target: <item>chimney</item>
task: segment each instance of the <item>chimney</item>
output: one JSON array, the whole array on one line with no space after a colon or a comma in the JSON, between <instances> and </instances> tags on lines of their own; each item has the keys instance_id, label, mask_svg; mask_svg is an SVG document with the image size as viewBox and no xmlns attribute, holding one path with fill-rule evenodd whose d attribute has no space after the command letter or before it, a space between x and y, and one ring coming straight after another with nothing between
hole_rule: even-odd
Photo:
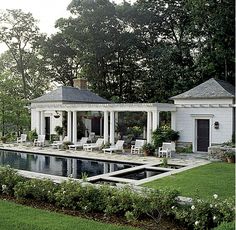
<instances>
[{"instance_id":1,"label":"chimney","mask_svg":"<svg viewBox=\"0 0 236 230\"><path fill-rule=\"evenodd\" d=\"M78 88L82 90L87 90L88 89L87 84L87 79L82 78L78 78L73 80L74 82L74 87Z\"/></svg>"}]
</instances>

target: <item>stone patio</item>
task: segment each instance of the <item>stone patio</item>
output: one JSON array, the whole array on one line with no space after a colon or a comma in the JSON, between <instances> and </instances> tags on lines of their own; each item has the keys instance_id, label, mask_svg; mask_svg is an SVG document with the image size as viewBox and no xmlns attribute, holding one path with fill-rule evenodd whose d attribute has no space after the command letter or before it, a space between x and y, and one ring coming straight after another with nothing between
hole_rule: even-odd
<instances>
[{"instance_id":1,"label":"stone patio","mask_svg":"<svg viewBox=\"0 0 236 230\"><path fill-rule=\"evenodd\" d=\"M4 150L21 151L19 152L56 156L86 159L98 160L102 161L126 163L130 163L141 164L134 167L129 168L110 172L86 178L88 182L96 183L99 181L104 181L115 184L118 186L123 183L137 186L157 179L172 175L178 173L203 165L210 163L210 162L207 158L208 154L173 154L173 157L168 159L168 164L183 166L182 168L176 169L161 167L158 165L162 163L162 159L155 156L147 156L136 155L130 154L130 149L126 149L125 153L103 153L102 151L98 151L88 152L81 150L73 151L75 150L66 150L54 149L51 147L35 147L30 143L26 143L22 144L4 144L0 145L0 149ZM21 175L28 178L36 178L40 179L47 178L59 183L70 178L65 177L34 172L23 170L17 170ZM164 171L157 175L152 175L149 177L142 179L131 179L123 177L122 175L134 173L138 171L151 171ZM81 181L81 179L72 179Z\"/></svg>"}]
</instances>

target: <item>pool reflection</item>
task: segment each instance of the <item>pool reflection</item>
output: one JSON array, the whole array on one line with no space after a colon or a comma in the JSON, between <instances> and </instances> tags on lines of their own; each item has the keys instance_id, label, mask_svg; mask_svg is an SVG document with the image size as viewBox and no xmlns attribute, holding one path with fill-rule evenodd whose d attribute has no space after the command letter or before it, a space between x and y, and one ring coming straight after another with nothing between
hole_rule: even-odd
<instances>
[{"instance_id":1,"label":"pool reflection","mask_svg":"<svg viewBox=\"0 0 236 230\"><path fill-rule=\"evenodd\" d=\"M17 169L54 175L67 177L69 176L75 178L81 178L83 173L84 174L89 177L97 175L111 172L119 170L136 166L137 165L131 164L112 162L107 162L103 161L86 159L72 158L60 157L44 155L24 153L12 151L8 151L0 150L0 165L9 165L13 168Z\"/></svg>"}]
</instances>

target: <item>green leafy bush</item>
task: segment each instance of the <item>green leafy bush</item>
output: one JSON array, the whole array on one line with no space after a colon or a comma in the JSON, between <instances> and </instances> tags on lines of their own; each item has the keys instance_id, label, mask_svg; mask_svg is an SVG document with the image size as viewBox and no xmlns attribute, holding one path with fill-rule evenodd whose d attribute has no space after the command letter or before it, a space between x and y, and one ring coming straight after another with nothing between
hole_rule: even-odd
<instances>
[{"instance_id":1,"label":"green leafy bush","mask_svg":"<svg viewBox=\"0 0 236 230\"><path fill-rule=\"evenodd\" d=\"M157 128L154 132L153 130L152 136L152 140L155 147L156 148L162 146L162 143L165 142L177 141L179 138L179 132L171 129L167 126L162 126L164 127Z\"/></svg>"},{"instance_id":2,"label":"green leafy bush","mask_svg":"<svg viewBox=\"0 0 236 230\"><path fill-rule=\"evenodd\" d=\"M69 149L69 145L70 145L74 144L70 141L66 141L62 143L64 144L63 145L62 148L66 150Z\"/></svg>"},{"instance_id":3,"label":"green leafy bush","mask_svg":"<svg viewBox=\"0 0 236 230\"><path fill-rule=\"evenodd\" d=\"M19 182L24 181L24 178L19 175L18 174L15 169L10 168L10 166L5 166L7 167L0 167L0 193L4 193L9 195L13 195L14 193L14 188Z\"/></svg>"},{"instance_id":4,"label":"green leafy bush","mask_svg":"<svg viewBox=\"0 0 236 230\"><path fill-rule=\"evenodd\" d=\"M230 223L226 222L222 222L217 228L214 228L214 230L235 230L235 222L228 222Z\"/></svg>"},{"instance_id":5,"label":"green leafy bush","mask_svg":"<svg viewBox=\"0 0 236 230\"><path fill-rule=\"evenodd\" d=\"M17 136L15 132L11 132L6 134L7 141L14 142L12 141L16 141Z\"/></svg>"},{"instance_id":6,"label":"green leafy bush","mask_svg":"<svg viewBox=\"0 0 236 230\"><path fill-rule=\"evenodd\" d=\"M26 199L34 199L38 201L44 201L52 203L56 202L55 201L55 197L54 195L58 188L58 185L53 183L51 180L46 179L46 180L33 179L22 182L20 182L15 186L14 191L15 191L14 195L19 199L21 198Z\"/></svg>"},{"instance_id":7,"label":"green leafy bush","mask_svg":"<svg viewBox=\"0 0 236 230\"><path fill-rule=\"evenodd\" d=\"M102 201L99 197L100 195L99 189L91 185L85 186L83 186L79 183L71 180L63 182L60 186L60 188L55 194L56 204L61 207L68 208L70 208L74 210L78 210L88 212L97 211L101 211L99 207L99 206Z\"/></svg>"},{"instance_id":8,"label":"green leafy bush","mask_svg":"<svg viewBox=\"0 0 236 230\"><path fill-rule=\"evenodd\" d=\"M7 141L7 136L1 136L0 139L2 142L2 143L6 143Z\"/></svg>"},{"instance_id":9,"label":"green leafy bush","mask_svg":"<svg viewBox=\"0 0 236 230\"><path fill-rule=\"evenodd\" d=\"M177 153L192 153L192 145L187 145L189 146L181 147L177 147L176 150Z\"/></svg>"},{"instance_id":10,"label":"green leafy bush","mask_svg":"<svg viewBox=\"0 0 236 230\"><path fill-rule=\"evenodd\" d=\"M36 139L38 138L38 133L37 135L36 129L29 131L27 135L30 142L31 140L32 142Z\"/></svg>"},{"instance_id":11,"label":"green leafy bush","mask_svg":"<svg viewBox=\"0 0 236 230\"><path fill-rule=\"evenodd\" d=\"M218 196L214 193L213 199L209 201L205 201L198 199L194 199L193 204L190 206L174 206L172 207L172 211L174 214L176 219L180 220L182 222L190 228L199 229L211 229L219 225L223 222L230 222L234 220L234 201L232 200L218 200Z\"/></svg>"},{"instance_id":12,"label":"green leafy bush","mask_svg":"<svg viewBox=\"0 0 236 230\"><path fill-rule=\"evenodd\" d=\"M57 126L56 125L55 129L54 129L58 136L64 135L63 134L63 127Z\"/></svg>"},{"instance_id":13,"label":"green leafy bush","mask_svg":"<svg viewBox=\"0 0 236 230\"><path fill-rule=\"evenodd\" d=\"M155 150L155 146L153 144L149 143L145 143L142 148L143 151L145 155L150 156L154 154Z\"/></svg>"}]
</instances>

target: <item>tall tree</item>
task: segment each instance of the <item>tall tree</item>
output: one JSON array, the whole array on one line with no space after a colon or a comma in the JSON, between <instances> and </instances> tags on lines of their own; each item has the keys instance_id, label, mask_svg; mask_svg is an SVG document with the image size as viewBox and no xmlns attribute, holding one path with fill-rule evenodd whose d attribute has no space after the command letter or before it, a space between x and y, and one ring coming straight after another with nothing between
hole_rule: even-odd
<instances>
[{"instance_id":1,"label":"tall tree","mask_svg":"<svg viewBox=\"0 0 236 230\"><path fill-rule=\"evenodd\" d=\"M235 0L225 0L221 1L211 0L190 0L187 5L191 12L191 21L192 25L191 30L192 33L195 38L196 46L196 52L195 56L198 73L199 77L203 81L211 77L214 77L228 81L234 84L235 82L235 12Z\"/></svg>"},{"instance_id":2,"label":"tall tree","mask_svg":"<svg viewBox=\"0 0 236 230\"><path fill-rule=\"evenodd\" d=\"M21 76L23 91L24 99L31 98L31 92L29 88L35 76L30 75L30 70L29 72L30 64L32 68L32 63L36 64L35 59L38 58L37 53L37 46L39 39L43 39L43 36L39 33L39 29L36 24L36 20L33 17L31 13L25 13L20 10L8 10L0 12L0 41L6 44L12 57L15 62L17 71Z\"/></svg>"},{"instance_id":3,"label":"tall tree","mask_svg":"<svg viewBox=\"0 0 236 230\"><path fill-rule=\"evenodd\" d=\"M68 40L68 35L67 38L61 33L57 33L41 43L41 51L40 51L44 58L46 67L50 76L51 80L62 84L65 85L73 86L73 79L77 77L78 77L80 69L80 61L79 54L78 50L73 49L70 47L70 43Z\"/></svg>"},{"instance_id":4,"label":"tall tree","mask_svg":"<svg viewBox=\"0 0 236 230\"><path fill-rule=\"evenodd\" d=\"M81 67L80 76L86 77L89 81L93 90L103 96L109 99L115 98L119 101L136 101L135 85L137 81L137 78L140 78L140 70L137 61L139 57L138 51L135 47L135 38L133 35L132 30L126 22L121 10L115 4L110 2L107 0L100 0L84 1L72 1L69 8L74 17L67 19L60 19L57 24L66 38L71 41L70 45L77 52Z\"/></svg>"}]
</instances>

